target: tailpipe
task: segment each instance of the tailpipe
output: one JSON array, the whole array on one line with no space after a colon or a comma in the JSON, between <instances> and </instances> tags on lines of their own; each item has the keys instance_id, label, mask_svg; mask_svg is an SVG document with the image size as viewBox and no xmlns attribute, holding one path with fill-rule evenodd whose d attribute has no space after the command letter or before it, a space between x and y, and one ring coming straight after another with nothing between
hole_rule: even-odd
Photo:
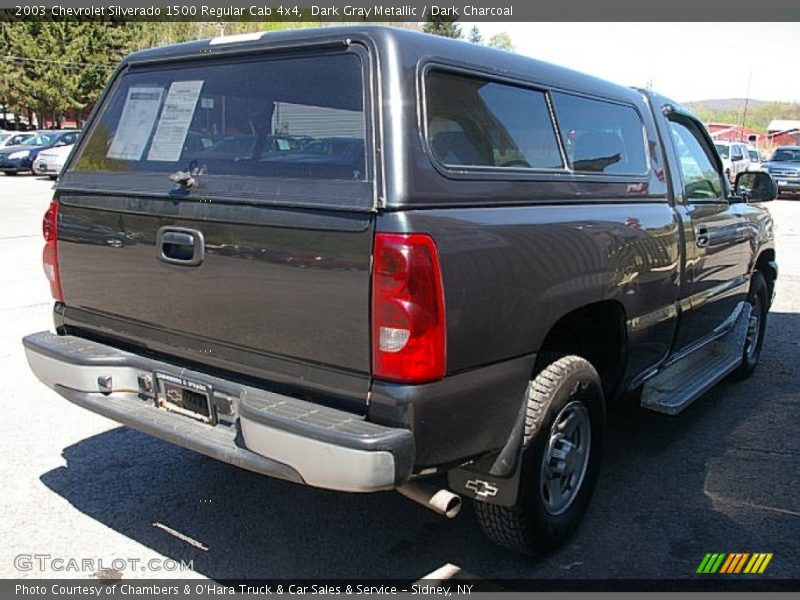
<instances>
[{"instance_id":1,"label":"tailpipe","mask_svg":"<svg viewBox=\"0 0 800 600\"><path fill-rule=\"evenodd\" d=\"M406 497L435 512L448 518L454 518L459 514L462 502L460 496L445 489L441 489L431 485L422 483L418 481L414 481L403 484L395 489Z\"/></svg>"}]
</instances>

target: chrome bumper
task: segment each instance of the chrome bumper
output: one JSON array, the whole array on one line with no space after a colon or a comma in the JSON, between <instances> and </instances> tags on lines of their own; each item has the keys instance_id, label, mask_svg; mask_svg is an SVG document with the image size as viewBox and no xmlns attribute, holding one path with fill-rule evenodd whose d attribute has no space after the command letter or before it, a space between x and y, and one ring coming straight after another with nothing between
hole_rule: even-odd
<instances>
[{"instance_id":1,"label":"chrome bumper","mask_svg":"<svg viewBox=\"0 0 800 600\"><path fill-rule=\"evenodd\" d=\"M30 368L41 381L71 402L148 434L239 467L278 478L322 488L353 492L367 492L392 489L409 478L414 464L414 443L410 430L372 424L357 415L205 374L74 336L58 336L48 331L26 336L23 341ZM208 386L212 391L211 404L216 426L161 408L156 403L158 392L153 380L155 373L163 373Z\"/></svg>"}]
</instances>

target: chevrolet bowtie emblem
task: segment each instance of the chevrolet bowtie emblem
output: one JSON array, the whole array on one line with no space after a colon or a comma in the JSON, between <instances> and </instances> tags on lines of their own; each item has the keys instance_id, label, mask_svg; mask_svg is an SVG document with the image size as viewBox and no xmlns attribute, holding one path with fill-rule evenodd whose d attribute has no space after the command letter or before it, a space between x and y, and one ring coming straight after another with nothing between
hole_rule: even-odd
<instances>
[{"instance_id":1,"label":"chevrolet bowtie emblem","mask_svg":"<svg viewBox=\"0 0 800 600\"><path fill-rule=\"evenodd\" d=\"M471 480L468 480L465 487L469 490L473 491L477 497L485 498L494 496L499 492L498 487L488 482L478 479Z\"/></svg>"}]
</instances>

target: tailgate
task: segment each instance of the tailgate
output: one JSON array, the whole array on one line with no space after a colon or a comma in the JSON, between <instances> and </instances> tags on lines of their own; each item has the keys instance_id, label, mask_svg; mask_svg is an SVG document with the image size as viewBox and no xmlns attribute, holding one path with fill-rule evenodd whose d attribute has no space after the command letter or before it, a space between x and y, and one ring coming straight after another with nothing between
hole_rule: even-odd
<instances>
[{"instance_id":1,"label":"tailgate","mask_svg":"<svg viewBox=\"0 0 800 600\"><path fill-rule=\"evenodd\" d=\"M366 54L355 48L334 51L304 51L220 59L122 69L57 190L60 205L58 255L67 327L237 373L307 389L344 400L352 409L363 410L369 383L370 359L369 311L370 259L374 224L374 192L363 82L367 72Z\"/></svg>"}]
</instances>

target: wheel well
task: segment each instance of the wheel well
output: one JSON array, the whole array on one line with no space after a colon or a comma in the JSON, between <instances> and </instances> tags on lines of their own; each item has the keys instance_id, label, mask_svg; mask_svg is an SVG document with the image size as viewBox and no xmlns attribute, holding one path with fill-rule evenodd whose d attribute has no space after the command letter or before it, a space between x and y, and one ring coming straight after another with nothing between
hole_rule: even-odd
<instances>
[{"instance_id":1,"label":"wheel well","mask_svg":"<svg viewBox=\"0 0 800 600\"><path fill-rule=\"evenodd\" d=\"M614 399L623 375L626 358L626 321L624 308L616 301L603 301L576 309L562 317L551 329L545 339L540 350L542 354L554 352L581 356L590 362L598 372L602 382L606 400Z\"/></svg>"},{"instance_id":2,"label":"wheel well","mask_svg":"<svg viewBox=\"0 0 800 600\"><path fill-rule=\"evenodd\" d=\"M771 303L773 295L777 274L774 268L770 263L775 262L775 253L774 249L767 249L760 254L756 262L755 269L761 272L765 279L768 290L768 301Z\"/></svg>"}]
</instances>

